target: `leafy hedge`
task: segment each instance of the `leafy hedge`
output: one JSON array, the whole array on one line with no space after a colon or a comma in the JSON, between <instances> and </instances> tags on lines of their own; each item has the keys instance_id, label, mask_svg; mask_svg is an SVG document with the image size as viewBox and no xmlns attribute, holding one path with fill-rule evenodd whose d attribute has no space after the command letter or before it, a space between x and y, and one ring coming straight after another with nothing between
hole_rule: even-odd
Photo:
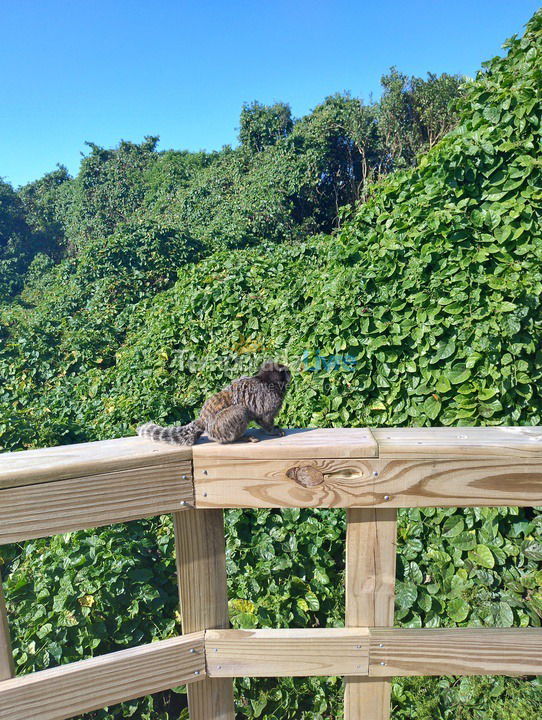
<instances>
[{"instance_id":1,"label":"leafy hedge","mask_svg":"<svg viewBox=\"0 0 542 720\"><path fill-rule=\"evenodd\" d=\"M538 12L523 37L510 40L507 58L494 58L466 93L459 128L423 157L418 168L394 175L373 189L370 199L346 220L340 233L297 244L224 251L187 266L182 244L164 286L139 282L134 265L121 277L133 278L138 292L113 293L115 273L90 279L72 259L26 288L23 300L34 308L11 304L0 313L0 443L7 449L126 435L140 421L186 421L207 395L264 357L281 357L295 366L294 382L281 419L284 424L325 426L541 424L541 341L542 165L539 155L541 123L542 14ZM174 627L175 588L172 582L171 531L166 519L71 535L70 540L38 541L3 551L11 572L5 589L13 612L17 663L24 671L170 634ZM542 515L538 509L407 510L401 513L396 618L400 625L539 625L542 614ZM295 511L228 513L228 555L232 617L236 626L339 625L342 617L343 513ZM542 692L536 680L404 679L394 684L395 718L529 718L541 708ZM238 683L241 714L247 718L339 718L340 681L310 680L244 680ZM96 717L166 718L175 714L181 695L131 702ZM54 605L63 581L78 591ZM122 582L123 592L111 598L108 588ZM126 597L140 602L137 618ZM57 622L73 615L76 626ZM38 588L38 618L32 599ZM92 639L103 622L107 632ZM155 602L165 611L153 615Z\"/></svg>"}]
</instances>

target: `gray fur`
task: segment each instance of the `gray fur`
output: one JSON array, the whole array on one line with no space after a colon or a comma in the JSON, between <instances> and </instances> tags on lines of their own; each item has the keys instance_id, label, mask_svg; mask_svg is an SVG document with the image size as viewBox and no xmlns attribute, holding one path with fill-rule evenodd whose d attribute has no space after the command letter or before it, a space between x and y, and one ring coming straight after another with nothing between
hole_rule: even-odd
<instances>
[{"instance_id":1,"label":"gray fur","mask_svg":"<svg viewBox=\"0 0 542 720\"><path fill-rule=\"evenodd\" d=\"M198 418L187 425L167 428L151 423L140 426L137 431L139 435L153 440L182 445L193 445L204 432L213 440L222 443L230 443L242 437L251 421L256 421L268 434L281 436L285 433L280 428L274 425L274 419L281 407L291 376L289 369L283 365L270 362L263 364L256 375L242 377L234 381L224 389L209 398L205 403Z\"/></svg>"}]
</instances>

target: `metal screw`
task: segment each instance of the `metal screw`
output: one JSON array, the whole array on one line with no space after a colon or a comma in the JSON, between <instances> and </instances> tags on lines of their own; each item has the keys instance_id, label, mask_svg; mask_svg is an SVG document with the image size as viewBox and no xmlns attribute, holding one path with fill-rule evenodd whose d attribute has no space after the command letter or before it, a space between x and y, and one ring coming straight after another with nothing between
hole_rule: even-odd
<instances>
[{"instance_id":1,"label":"metal screw","mask_svg":"<svg viewBox=\"0 0 542 720\"><path fill-rule=\"evenodd\" d=\"M195 670L194 675L198 676L200 675L200 671L196 671Z\"/></svg>"},{"instance_id":2,"label":"metal screw","mask_svg":"<svg viewBox=\"0 0 542 720\"><path fill-rule=\"evenodd\" d=\"M219 664L217 667L217 670L221 670L222 668L221 664L220 666Z\"/></svg>"},{"instance_id":3,"label":"metal screw","mask_svg":"<svg viewBox=\"0 0 542 720\"><path fill-rule=\"evenodd\" d=\"M187 504L187 502L183 500L184 501L180 501L180 505L182 506L186 506Z\"/></svg>"},{"instance_id":4,"label":"metal screw","mask_svg":"<svg viewBox=\"0 0 542 720\"><path fill-rule=\"evenodd\" d=\"M382 648L384 647L384 644L383 643L379 643L379 647Z\"/></svg>"},{"instance_id":5,"label":"metal screw","mask_svg":"<svg viewBox=\"0 0 542 720\"><path fill-rule=\"evenodd\" d=\"M381 666L385 666L387 664L383 661L381 661L380 664Z\"/></svg>"},{"instance_id":6,"label":"metal screw","mask_svg":"<svg viewBox=\"0 0 542 720\"><path fill-rule=\"evenodd\" d=\"M189 652L192 654L196 653L196 651L193 647Z\"/></svg>"},{"instance_id":7,"label":"metal screw","mask_svg":"<svg viewBox=\"0 0 542 720\"><path fill-rule=\"evenodd\" d=\"M384 498L385 501L389 501L390 500L390 496L389 495L385 495Z\"/></svg>"},{"instance_id":8,"label":"metal screw","mask_svg":"<svg viewBox=\"0 0 542 720\"><path fill-rule=\"evenodd\" d=\"M379 473L377 472L379 471L374 471L373 474L376 478L377 477Z\"/></svg>"},{"instance_id":9,"label":"metal screw","mask_svg":"<svg viewBox=\"0 0 542 720\"><path fill-rule=\"evenodd\" d=\"M208 475L208 471L207 470L203 470L203 475Z\"/></svg>"},{"instance_id":10,"label":"metal screw","mask_svg":"<svg viewBox=\"0 0 542 720\"><path fill-rule=\"evenodd\" d=\"M203 497L207 497L207 492L203 492Z\"/></svg>"},{"instance_id":11,"label":"metal screw","mask_svg":"<svg viewBox=\"0 0 542 720\"><path fill-rule=\"evenodd\" d=\"M215 653L219 651L217 650L219 649L215 648L213 650Z\"/></svg>"},{"instance_id":12,"label":"metal screw","mask_svg":"<svg viewBox=\"0 0 542 720\"><path fill-rule=\"evenodd\" d=\"M187 475L185 474L184 473L181 477L182 480L187 480Z\"/></svg>"}]
</instances>

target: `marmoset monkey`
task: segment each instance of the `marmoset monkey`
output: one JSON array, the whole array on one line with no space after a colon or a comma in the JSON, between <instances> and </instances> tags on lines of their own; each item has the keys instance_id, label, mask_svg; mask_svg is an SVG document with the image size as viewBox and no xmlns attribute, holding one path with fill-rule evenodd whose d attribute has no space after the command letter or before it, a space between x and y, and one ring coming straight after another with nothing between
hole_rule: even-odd
<instances>
[{"instance_id":1,"label":"marmoset monkey","mask_svg":"<svg viewBox=\"0 0 542 720\"><path fill-rule=\"evenodd\" d=\"M255 376L244 376L234 381L224 389L207 399L198 418L184 426L164 427L151 423L138 427L138 435L161 441L182 445L193 445L205 431L209 438L220 443L231 443L242 437L246 430L250 421L254 421L261 426L266 433L277 436L283 436L285 431L274 425L274 419L281 407L291 376L289 369L284 365L272 362L265 362Z\"/></svg>"}]
</instances>

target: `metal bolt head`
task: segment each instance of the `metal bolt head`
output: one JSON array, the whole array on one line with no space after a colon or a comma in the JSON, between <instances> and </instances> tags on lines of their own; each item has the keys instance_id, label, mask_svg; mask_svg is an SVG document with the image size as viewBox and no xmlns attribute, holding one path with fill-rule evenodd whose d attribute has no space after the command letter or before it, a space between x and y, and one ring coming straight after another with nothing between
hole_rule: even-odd
<instances>
[{"instance_id":1,"label":"metal bolt head","mask_svg":"<svg viewBox=\"0 0 542 720\"><path fill-rule=\"evenodd\" d=\"M373 476L377 477L379 475L378 471L374 471L373 474Z\"/></svg>"},{"instance_id":2,"label":"metal bolt head","mask_svg":"<svg viewBox=\"0 0 542 720\"><path fill-rule=\"evenodd\" d=\"M203 497L207 497L207 492L203 492Z\"/></svg>"},{"instance_id":3,"label":"metal bolt head","mask_svg":"<svg viewBox=\"0 0 542 720\"><path fill-rule=\"evenodd\" d=\"M385 501L389 501L390 500L390 496L389 495L385 495L384 498Z\"/></svg>"},{"instance_id":4,"label":"metal bolt head","mask_svg":"<svg viewBox=\"0 0 542 720\"><path fill-rule=\"evenodd\" d=\"M383 661L381 661L380 664L381 666L385 666L387 664Z\"/></svg>"},{"instance_id":5,"label":"metal bolt head","mask_svg":"<svg viewBox=\"0 0 542 720\"><path fill-rule=\"evenodd\" d=\"M189 652L192 654L195 654L196 652L197 651L193 648L191 648Z\"/></svg>"},{"instance_id":6,"label":"metal bolt head","mask_svg":"<svg viewBox=\"0 0 542 720\"><path fill-rule=\"evenodd\" d=\"M200 674L200 670L199 672L198 670L194 672L195 677L196 676L199 676Z\"/></svg>"},{"instance_id":7,"label":"metal bolt head","mask_svg":"<svg viewBox=\"0 0 542 720\"><path fill-rule=\"evenodd\" d=\"M222 668L221 664L220 666L219 664L217 667L217 670L221 670Z\"/></svg>"},{"instance_id":8,"label":"metal bolt head","mask_svg":"<svg viewBox=\"0 0 542 720\"><path fill-rule=\"evenodd\" d=\"M187 480L188 476L185 474L184 473L181 477L182 480Z\"/></svg>"},{"instance_id":9,"label":"metal bolt head","mask_svg":"<svg viewBox=\"0 0 542 720\"><path fill-rule=\"evenodd\" d=\"M186 506L187 504L187 502L183 500L184 501L180 501L180 505L182 506Z\"/></svg>"},{"instance_id":10,"label":"metal bolt head","mask_svg":"<svg viewBox=\"0 0 542 720\"><path fill-rule=\"evenodd\" d=\"M379 647L382 648L384 647L384 644L383 643L379 643Z\"/></svg>"}]
</instances>

